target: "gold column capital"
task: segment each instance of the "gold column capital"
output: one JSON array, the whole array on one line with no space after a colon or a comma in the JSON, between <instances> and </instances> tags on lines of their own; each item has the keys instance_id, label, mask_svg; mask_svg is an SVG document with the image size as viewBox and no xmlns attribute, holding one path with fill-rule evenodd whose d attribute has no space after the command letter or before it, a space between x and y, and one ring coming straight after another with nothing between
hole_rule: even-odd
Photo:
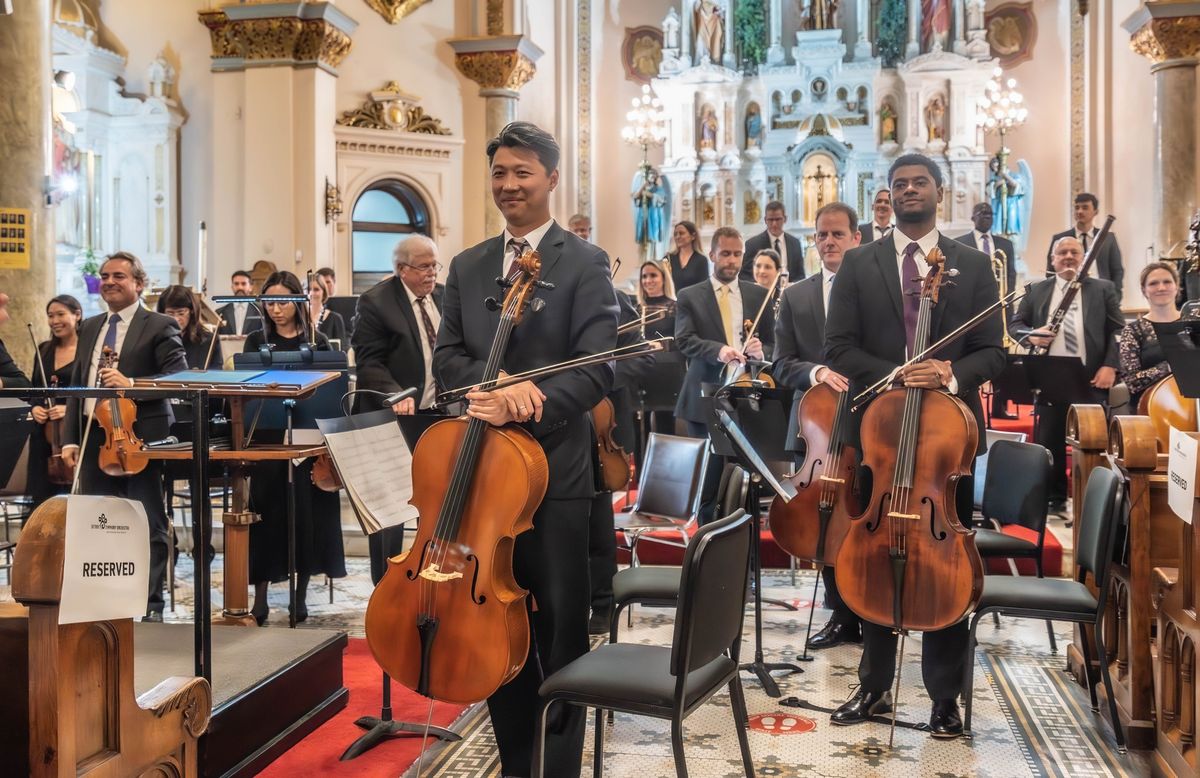
<instances>
[{"instance_id":1,"label":"gold column capital","mask_svg":"<svg viewBox=\"0 0 1200 778\"><path fill-rule=\"evenodd\" d=\"M481 90L503 90L517 92L532 79L536 72L536 61L543 52L523 35L456 39L448 41L455 52L455 65L463 75L480 86Z\"/></svg>"},{"instance_id":2,"label":"gold column capital","mask_svg":"<svg viewBox=\"0 0 1200 778\"><path fill-rule=\"evenodd\" d=\"M1171 3L1148 2L1125 22L1125 27L1131 33L1131 49L1156 64L1170 60L1191 59L1200 56L1200 15L1171 15Z\"/></svg>"},{"instance_id":3,"label":"gold column capital","mask_svg":"<svg viewBox=\"0 0 1200 778\"><path fill-rule=\"evenodd\" d=\"M210 30L213 71L241 70L250 67L283 65L300 66L317 66L336 74L336 70L352 49L351 35L358 24L328 2L306 4L280 14L277 7L248 4L230 4L221 8L199 11L199 21Z\"/></svg>"},{"instance_id":4,"label":"gold column capital","mask_svg":"<svg viewBox=\"0 0 1200 778\"><path fill-rule=\"evenodd\" d=\"M378 13L391 24L395 24L420 7L426 4L431 0L364 0L368 6Z\"/></svg>"}]
</instances>

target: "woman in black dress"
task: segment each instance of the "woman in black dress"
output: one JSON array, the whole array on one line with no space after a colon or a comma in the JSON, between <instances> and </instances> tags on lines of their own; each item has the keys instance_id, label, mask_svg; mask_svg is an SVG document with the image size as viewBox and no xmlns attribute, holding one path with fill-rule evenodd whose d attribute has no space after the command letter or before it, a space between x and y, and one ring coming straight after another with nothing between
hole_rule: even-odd
<instances>
[{"instance_id":1,"label":"woman in black dress","mask_svg":"<svg viewBox=\"0 0 1200 778\"><path fill-rule=\"evenodd\" d=\"M63 388L69 386L78 342L78 328L83 317L81 304L71 295L60 295L50 301L45 309L52 338L38 345L40 360L35 360L32 372L32 386L45 388L52 383ZM65 417L66 403L64 398L48 408L44 403L34 404L30 412L37 425L30 437L27 467L27 486L34 509L50 497L69 492L70 484L57 484L50 481L48 462L52 452L46 433L47 422L60 421Z\"/></svg>"},{"instance_id":2,"label":"woman in black dress","mask_svg":"<svg viewBox=\"0 0 1200 778\"><path fill-rule=\"evenodd\" d=\"M669 267L676 292L694 284L706 281L710 276L708 258L701 253L698 230L693 222L681 221L674 226L672 236L677 249L668 255Z\"/></svg>"},{"instance_id":3,"label":"woman in black dress","mask_svg":"<svg viewBox=\"0 0 1200 778\"><path fill-rule=\"evenodd\" d=\"M199 306L193 293L189 288L181 285L168 286L160 295L156 307L156 311L172 316L179 325L187 358L188 368L206 370L212 365L212 360L216 360L216 367L220 368L220 356L213 345L215 335L201 323Z\"/></svg>"},{"instance_id":4,"label":"woman in black dress","mask_svg":"<svg viewBox=\"0 0 1200 778\"><path fill-rule=\"evenodd\" d=\"M346 342L346 328L343 316L325 306L328 298L328 289L323 276L314 274L311 278L310 286L308 291L310 320L315 322L318 332L324 335L338 350L345 350Z\"/></svg>"},{"instance_id":5,"label":"woman in black dress","mask_svg":"<svg viewBox=\"0 0 1200 778\"><path fill-rule=\"evenodd\" d=\"M676 301L672 275L666 269L663 262L648 260L641 264L637 298L641 311L648 315L665 310L665 318L645 324L645 335L647 339L668 336L673 337L675 333L675 323ZM662 434L675 434L675 417L672 409L661 409L647 412L644 417L643 428L645 435L652 431ZM660 363L667 360L681 361L678 351L667 351L654 355L655 361ZM697 257L693 256L691 261L695 262Z\"/></svg>"},{"instance_id":6,"label":"woman in black dress","mask_svg":"<svg viewBox=\"0 0 1200 778\"><path fill-rule=\"evenodd\" d=\"M1173 265L1163 262L1151 262L1140 273L1140 288L1150 307L1147 313L1126 325L1117 335L1119 355L1119 374L1130 392L1130 413L1135 413L1141 396L1160 380L1171 374L1171 368L1166 359L1153 327L1153 322L1163 323L1177 321L1181 315L1176 303L1179 283L1177 271Z\"/></svg>"},{"instance_id":7,"label":"woman in black dress","mask_svg":"<svg viewBox=\"0 0 1200 778\"><path fill-rule=\"evenodd\" d=\"M323 575L333 578L346 577L341 525L339 494L319 490L311 481L312 460L308 459L294 469L297 591L296 621L307 619L306 592L311 575ZM287 483L286 462L268 462L255 465L250 480L250 508L261 516L261 521L250 525L249 573L256 590L252 612L261 626L268 614L268 584L286 581L288 574L287 529L287 499L280 487ZM268 302L264 305L266 337L261 330L249 333L243 351L256 353L266 341L273 351L294 351L309 341L300 311L295 303ZM303 295L303 286L295 275L286 270L271 274L263 285L264 295ZM283 442L283 431L259 431L254 434L258 442ZM317 332L315 350L330 350L327 338Z\"/></svg>"}]
</instances>

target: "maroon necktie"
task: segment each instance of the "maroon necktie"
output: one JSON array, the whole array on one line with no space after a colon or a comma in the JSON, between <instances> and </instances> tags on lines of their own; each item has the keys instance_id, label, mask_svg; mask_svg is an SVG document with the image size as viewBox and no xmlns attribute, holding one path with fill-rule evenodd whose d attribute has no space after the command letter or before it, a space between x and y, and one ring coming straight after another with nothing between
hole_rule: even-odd
<instances>
[{"instance_id":1,"label":"maroon necktie","mask_svg":"<svg viewBox=\"0 0 1200 778\"><path fill-rule=\"evenodd\" d=\"M522 238L511 238L507 245L513 249L513 255L506 273L506 277L511 276L516 269L520 258L529 248L528 242Z\"/></svg>"},{"instance_id":2,"label":"maroon necktie","mask_svg":"<svg viewBox=\"0 0 1200 778\"><path fill-rule=\"evenodd\" d=\"M425 305L426 298L424 296L415 298L419 308L425 333L431 352L434 350L436 342L436 333L431 318Z\"/></svg>"},{"instance_id":3,"label":"maroon necktie","mask_svg":"<svg viewBox=\"0 0 1200 778\"><path fill-rule=\"evenodd\" d=\"M902 298L908 355L913 355L920 305L921 280L915 259L915 255L919 248L917 242L910 242L904 250L901 278Z\"/></svg>"}]
</instances>

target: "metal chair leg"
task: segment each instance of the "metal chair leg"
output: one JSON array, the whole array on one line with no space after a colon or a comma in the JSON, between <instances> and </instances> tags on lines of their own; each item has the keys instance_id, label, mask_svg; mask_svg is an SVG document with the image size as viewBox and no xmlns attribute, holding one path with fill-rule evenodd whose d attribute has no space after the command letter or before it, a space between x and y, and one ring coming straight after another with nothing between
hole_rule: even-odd
<instances>
[{"instance_id":1,"label":"metal chair leg","mask_svg":"<svg viewBox=\"0 0 1200 778\"><path fill-rule=\"evenodd\" d=\"M534 747L532 757L531 774L532 778L542 778L544 771L544 756L546 721L549 706L551 701L543 699L540 703L540 707L535 723Z\"/></svg>"},{"instance_id":2,"label":"metal chair leg","mask_svg":"<svg viewBox=\"0 0 1200 778\"><path fill-rule=\"evenodd\" d=\"M1111 721L1118 750L1123 755L1127 750L1115 698L1115 692L1111 680L1103 638L1099 630L1097 630L1096 639L1097 658L1100 664L1101 676L1105 684ZM1092 698L1095 699L1095 691Z\"/></svg>"},{"instance_id":3,"label":"metal chair leg","mask_svg":"<svg viewBox=\"0 0 1200 778\"><path fill-rule=\"evenodd\" d=\"M677 778L687 778L688 774L684 753L682 723L681 718L672 718L672 746Z\"/></svg>"},{"instance_id":4,"label":"metal chair leg","mask_svg":"<svg viewBox=\"0 0 1200 778\"><path fill-rule=\"evenodd\" d=\"M744 695L739 676L735 675L729 684L731 702L745 774L749 778L754 778L755 772L749 747L747 731L748 717Z\"/></svg>"},{"instance_id":5,"label":"metal chair leg","mask_svg":"<svg viewBox=\"0 0 1200 778\"><path fill-rule=\"evenodd\" d=\"M1056 640L1053 629L1053 621L1047 618L1046 623L1049 643L1052 656L1058 654ZM1043 562L1040 554L1035 560L1038 578L1043 578Z\"/></svg>"},{"instance_id":6,"label":"metal chair leg","mask_svg":"<svg viewBox=\"0 0 1200 778\"><path fill-rule=\"evenodd\" d=\"M1089 690L1091 710L1095 712L1099 708L1096 688L1097 680L1092 677L1090 664L1092 652L1086 630L1081 628L1079 632L1084 659L1082 663L1085 676L1085 682ZM1098 618L1094 630L1097 644L1101 640L1100 635L1102 629Z\"/></svg>"},{"instance_id":7,"label":"metal chair leg","mask_svg":"<svg viewBox=\"0 0 1200 778\"><path fill-rule=\"evenodd\" d=\"M964 734L970 734L971 728L973 701L973 674L976 657L976 650L977 646L976 633L977 625L983 614L977 612L971 620L969 629L965 661L962 693L964 698L964 705L963 726Z\"/></svg>"},{"instance_id":8,"label":"metal chair leg","mask_svg":"<svg viewBox=\"0 0 1200 778\"><path fill-rule=\"evenodd\" d=\"M600 708L596 708L594 741L593 778L602 778L603 772L604 740L604 731L606 724L605 722L604 709Z\"/></svg>"}]
</instances>

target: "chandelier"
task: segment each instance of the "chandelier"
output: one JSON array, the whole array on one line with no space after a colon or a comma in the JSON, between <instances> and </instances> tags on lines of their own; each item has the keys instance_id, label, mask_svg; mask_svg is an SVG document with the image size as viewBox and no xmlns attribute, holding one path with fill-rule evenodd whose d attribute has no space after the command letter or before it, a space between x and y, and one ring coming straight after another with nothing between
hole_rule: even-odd
<instances>
[{"instance_id":1,"label":"chandelier","mask_svg":"<svg viewBox=\"0 0 1200 778\"><path fill-rule=\"evenodd\" d=\"M1028 116L1028 110L1023 103L1024 99L1021 93L1016 89L1017 83L1014 78L1003 79L1003 70L998 67L993 70L992 77L986 85L984 94L978 101L977 124L988 134L995 132L999 134L1001 149L1004 149L1006 133L1024 124Z\"/></svg>"},{"instance_id":2,"label":"chandelier","mask_svg":"<svg viewBox=\"0 0 1200 778\"><path fill-rule=\"evenodd\" d=\"M643 165L647 164L648 149L651 145L660 146L665 142L667 134L667 118L660 99L653 94L649 85L642 85L642 96L633 98L631 110L626 113L627 124L622 128L622 137L628 143L641 146L643 157Z\"/></svg>"}]
</instances>

